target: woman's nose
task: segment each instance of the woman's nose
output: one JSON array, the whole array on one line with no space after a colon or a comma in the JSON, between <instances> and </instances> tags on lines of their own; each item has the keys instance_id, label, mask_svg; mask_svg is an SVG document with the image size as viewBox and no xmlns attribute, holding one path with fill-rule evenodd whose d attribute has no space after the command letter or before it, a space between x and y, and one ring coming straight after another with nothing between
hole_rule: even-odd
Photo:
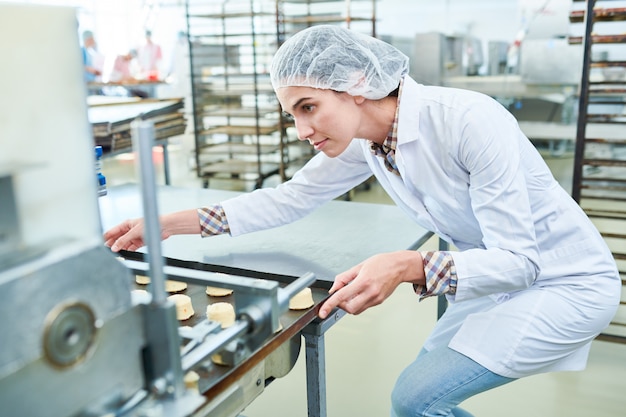
<instances>
[{"instance_id":1,"label":"woman's nose","mask_svg":"<svg viewBox=\"0 0 626 417\"><path fill-rule=\"evenodd\" d=\"M305 124L301 123L295 122L295 126L297 133L298 139L303 141L309 139L309 137L313 135L313 129Z\"/></svg>"}]
</instances>

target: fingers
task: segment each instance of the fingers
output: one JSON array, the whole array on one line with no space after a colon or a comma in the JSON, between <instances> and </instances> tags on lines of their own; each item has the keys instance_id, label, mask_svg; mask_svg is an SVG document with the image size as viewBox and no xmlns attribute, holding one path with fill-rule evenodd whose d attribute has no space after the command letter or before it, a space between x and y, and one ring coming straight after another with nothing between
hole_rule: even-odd
<instances>
[{"instance_id":1,"label":"fingers","mask_svg":"<svg viewBox=\"0 0 626 417\"><path fill-rule=\"evenodd\" d=\"M356 285L350 285L345 287L344 287L334 293L322 304L318 313L319 317L323 319L330 315L333 310L338 307L351 314L360 314L372 305L369 297L365 292L360 292Z\"/></svg>"},{"instance_id":2,"label":"fingers","mask_svg":"<svg viewBox=\"0 0 626 417\"><path fill-rule=\"evenodd\" d=\"M341 302L339 295L339 293L336 293L331 296L321 305L318 315L321 319L325 319L336 307L338 307Z\"/></svg>"},{"instance_id":3,"label":"fingers","mask_svg":"<svg viewBox=\"0 0 626 417\"><path fill-rule=\"evenodd\" d=\"M350 291L348 291L348 284L354 280L358 274L361 265L360 264L336 276L335 280L329 291L331 295L322 305L318 313L319 317L323 319L327 317L331 313L333 309L339 306L345 302L346 297L350 297Z\"/></svg>"},{"instance_id":4,"label":"fingers","mask_svg":"<svg viewBox=\"0 0 626 417\"><path fill-rule=\"evenodd\" d=\"M133 237L132 231L117 239L111 246L111 251L116 252L123 250L134 251L144 246L144 243L142 237Z\"/></svg>"},{"instance_id":5,"label":"fingers","mask_svg":"<svg viewBox=\"0 0 626 417\"><path fill-rule=\"evenodd\" d=\"M359 272L361 267L361 264L355 266L344 272L337 275L333 284L329 290L329 293L332 294L345 286L355 279Z\"/></svg>"},{"instance_id":6,"label":"fingers","mask_svg":"<svg viewBox=\"0 0 626 417\"><path fill-rule=\"evenodd\" d=\"M105 245L110 247L113 252L118 252L121 250L135 251L145 245L144 238L144 224L142 218L127 220L120 224L109 229L103 236ZM170 237L172 233L161 230L161 240L164 240Z\"/></svg>"},{"instance_id":7,"label":"fingers","mask_svg":"<svg viewBox=\"0 0 626 417\"><path fill-rule=\"evenodd\" d=\"M331 295L320 308L319 313L320 318L326 318L333 309L339 307L351 314L359 314L371 307L380 304L392 294L401 282L411 282L416 277L420 276L415 265L421 265L421 261L416 263L414 251L401 251L392 253L380 254L370 257L360 264L338 275L329 291Z\"/></svg>"},{"instance_id":8,"label":"fingers","mask_svg":"<svg viewBox=\"0 0 626 417\"><path fill-rule=\"evenodd\" d=\"M142 239L134 239L126 242L123 238L119 238L111 247L112 252L119 252L120 250L135 251L144 246L144 243Z\"/></svg>"},{"instance_id":9,"label":"fingers","mask_svg":"<svg viewBox=\"0 0 626 417\"><path fill-rule=\"evenodd\" d=\"M111 246L111 245L117 238L125 233L128 229L126 226L127 221L123 223L118 225L110 229L104 233L103 237L107 246Z\"/></svg>"},{"instance_id":10,"label":"fingers","mask_svg":"<svg viewBox=\"0 0 626 417\"><path fill-rule=\"evenodd\" d=\"M128 220L112 228L105 233L103 237L106 245L110 247L113 252L118 252L121 250L125 250L134 251L144 246L143 237L143 233L141 223L135 220Z\"/></svg>"}]
</instances>

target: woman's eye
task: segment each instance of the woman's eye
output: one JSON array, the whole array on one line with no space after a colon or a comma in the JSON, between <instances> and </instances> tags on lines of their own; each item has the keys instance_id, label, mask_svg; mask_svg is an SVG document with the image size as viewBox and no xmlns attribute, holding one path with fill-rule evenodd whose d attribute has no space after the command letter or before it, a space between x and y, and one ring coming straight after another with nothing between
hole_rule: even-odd
<instances>
[{"instance_id":1,"label":"woman's eye","mask_svg":"<svg viewBox=\"0 0 626 417\"><path fill-rule=\"evenodd\" d=\"M302 107L304 111L309 112L313 111L314 107L313 105L303 105Z\"/></svg>"}]
</instances>

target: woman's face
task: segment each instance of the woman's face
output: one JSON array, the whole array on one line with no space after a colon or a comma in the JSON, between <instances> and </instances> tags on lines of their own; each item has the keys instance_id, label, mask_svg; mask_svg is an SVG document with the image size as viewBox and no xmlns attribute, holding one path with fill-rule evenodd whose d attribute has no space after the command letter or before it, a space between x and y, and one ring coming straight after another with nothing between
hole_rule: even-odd
<instances>
[{"instance_id":1,"label":"woman's face","mask_svg":"<svg viewBox=\"0 0 626 417\"><path fill-rule=\"evenodd\" d=\"M361 97L354 97L347 94L324 89L317 89L309 87L284 87L277 90L277 96L284 112L292 116L295 122L298 138L302 140L307 140L313 145L315 149L325 153L328 157L336 157L346 149L353 138L358 137L357 132L361 122L361 110L360 105L365 100Z\"/></svg>"}]
</instances>

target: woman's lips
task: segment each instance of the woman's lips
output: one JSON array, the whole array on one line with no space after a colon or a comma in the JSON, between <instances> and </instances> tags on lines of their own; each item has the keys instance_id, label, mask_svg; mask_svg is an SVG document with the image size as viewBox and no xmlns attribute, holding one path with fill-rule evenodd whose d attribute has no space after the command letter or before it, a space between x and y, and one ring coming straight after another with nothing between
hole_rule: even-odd
<instances>
[{"instance_id":1,"label":"woman's lips","mask_svg":"<svg viewBox=\"0 0 626 417\"><path fill-rule=\"evenodd\" d=\"M318 142L312 143L316 151L317 149L318 151L322 149L326 143L328 139L324 139L324 140Z\"/></svg>"}]
</instances>

